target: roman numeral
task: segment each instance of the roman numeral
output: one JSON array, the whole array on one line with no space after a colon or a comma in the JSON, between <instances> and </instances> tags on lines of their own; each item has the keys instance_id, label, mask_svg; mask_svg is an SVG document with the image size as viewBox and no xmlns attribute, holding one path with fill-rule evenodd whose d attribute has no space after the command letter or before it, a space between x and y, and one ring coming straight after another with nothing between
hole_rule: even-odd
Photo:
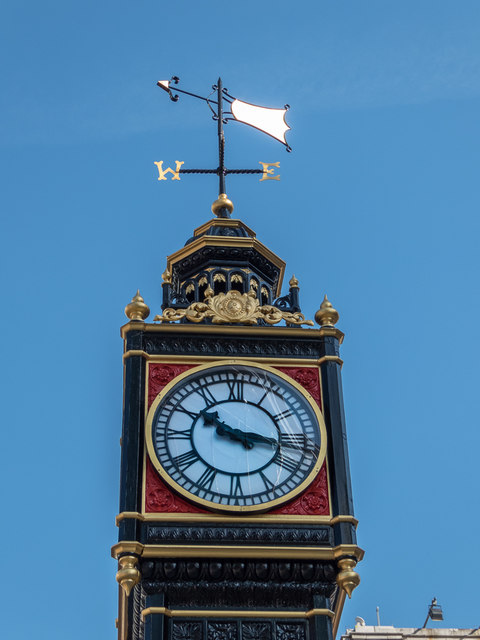
<instances>
[{"instance_id":1,"label":"roman numeral","mask_svg":"<svg viewBox=\"0 0 480 640\"><path fill-rule=\"evenodd\" d=\"M298 449L306 449L307 443L310 440L303 434L286 434L282 433L280 437L280 446Z\"/></svg>"},{"instance_id":2,"label":"roman numeral","mask_svg":"<svg viewBox=\"0 0 480 640\"><path fill-rule=\"evenodd\" d=\"M167 429L167 438L172 439L190 439L191 435L191 431L192 430L188 429L179 430L169 427Z\"/></svg>"},{"instance_id":3,"label":"roman numeral","mask_svg":"<svg viewBox=\"0 0 480 640\"><path fill-rule=\"evenodd\" d=\"M277 493L276 486L261 470L259 473L265 486L266 491L268 492L272 492L276 497Z\"/></svg>"},{"instance_id":4,"label":"roman numeral","mask_svg":"<svg viewBox=\"0 0 480 640\"><path fill-rule=\"evenodd\" d=\"M295 415L294 414L293 410L289 409L286 410L275 415L273 418L275 421L279 421L287 418L293 415Z\"/></svg>"},{"instance_id":5,"label":"roman numeral","mask_svg":"<svg viewBox=\"0 0 480 640\"><path fill-rule=\"evenodd\" d=\"M198 416L198 414L192 411L191 411L180 405L178 405L175 410L183 413L187 415L193 420L197 418Z\"/></svg>"},{"instance_id":6,"label":"roman numeral","mask_svg":"<svg viewBox=\"0 0 480 640\"><path fill-rule=\"evenodd\" d=\"M300 463L300 461L290 456L288 453L284 452L280 449L277 454L273 461L276 464L282 468L287 470L291 473L297 470Z\"/></svg>"},{"instance_id":7,"label":"roman numeral","mask_svg":"<svg viewBox=\"0 0 480 640\"><path fill-rule=\"evenodd\" d=\"M236 475L232 475L230 482L230 496L235 499L234 504L238 505L239 503L238 498L244 496L243 489L242 491L240 476Z\"/></svg>"},{"instance_id":8,"label":"roman numeral","mask_svg":"<svg viewBox=\"0 0 480 640\"><path fill-rule=\"evenodd\" d=\"M194 387L194 391L200 395L203 399L207 408L217 404L217 400L210 391L207 386L199 386L195 388Z\"/></svg>"},{"instance_id":9,"label":"roman numeral","mask_svg":"<svg viewBox=\"0 0 480 640\"><path fill-rule=\"evenodd\" d=\"M174 464L182 471L188 468L192 465L199 460L199 458L196 452L192 450L178 456L173 459Z\"/></svg>"},{"instance_id":10,"label":"roman numeral","mask_svg":"<svg viewBox=\"0 0 480 640\"><path fill-rule=\"evenodd\" d=\"M197 481L197 485L202 489L206 490L210 490L216 477L217 471L211 467L208 467L203 473Z\"/></svg>"},{"instance_id":11,"label":"roman numeral","mask_svg":"<svg viewBox=\"0 0 480 640\"><path fill-rule=\"evenodd\" d=\"M228 400L241 401L243 402L244 398L244 382L240 380L227 380L227 384L229 389L229 393Z\"/></svg>"},{"instance_id":12,"label":"roman numeral","mask_svg":"<svg viewBox=\"0 0 480 640\"><path fill-rule=\"evenodd\" d=\"M270 392L270 391L271 390L267 389L261 399L257 402L257 406L260 406Z\"/></svg>"}]
</instances>

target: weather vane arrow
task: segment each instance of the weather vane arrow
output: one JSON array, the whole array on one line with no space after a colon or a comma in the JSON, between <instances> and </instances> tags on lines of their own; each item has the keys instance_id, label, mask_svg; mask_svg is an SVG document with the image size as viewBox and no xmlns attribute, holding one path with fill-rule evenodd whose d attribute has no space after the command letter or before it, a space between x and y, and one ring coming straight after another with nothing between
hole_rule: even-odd
<instances>
[{"instance_id":1,"label":"weather vane arrow","mask_svg":"<svg viewBox=\"0 0 480 640\"><path fill-rule=\"evenodd\" d=\"M159 172L158 180L166 180L166 174L172 173L172 180L180 180L180 174L216 174L219 178L219 197L227 201L225 182L226 175L233 174L262 174L260 181L267 180L279 180L280 176L274 174L275 168L279 168L280 162L266 163L260 162L262 169L226 169L224 160L225 152L225 139L223 125L231 121L241 122L259 130L274 138L283 144L288 152L292 150L286 140L285 135L290 128L284 117L290 105L285 105L284 109L270 108L256 105L241 101L235 98L223 87L221 77L216 84L212 86L212 91L207 98L182 89L178 88L179 78L175 75L169 80L158 81L157 85L167 93L173 102L177 102L179 98L178 92L197 98L206 102L212 113L212 117L218 124L218 136L219 164L216 169L182 169L183 161L175 161L175 170L169 167L163 170L163 161L155 162ZM230 210L226 206L218 212L219 217L229 217ZM224 102L229 106L224 110ZM217 99L211 98L216 93Z\"/></svg>"}]
</instances>

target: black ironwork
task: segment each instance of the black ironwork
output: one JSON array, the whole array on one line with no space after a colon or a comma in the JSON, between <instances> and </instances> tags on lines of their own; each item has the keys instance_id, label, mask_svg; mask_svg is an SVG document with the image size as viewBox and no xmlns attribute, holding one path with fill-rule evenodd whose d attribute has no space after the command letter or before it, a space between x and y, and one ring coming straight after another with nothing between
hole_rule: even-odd
<instances>
[{"instance_id":1,"label":"black ironwork","mask_svg":"<svg viewBox=\"0 0 480 640\"><path fill-rule=\"evenodd\" d=\"M230 121L237 121L232 117L227 117L234 115L229 111L224 111L223 102L230 104L236 99L223 86L221 78L219 77L216 85L212 85L212 93L216 92L217 96L217 100L212 99L210 96L206 97L181 89L176 86L180 80L177 76L173 76L169 82L175 84L175 95L169 87L167 88L160 81L156 84L167 92L172 102L177 102L179 98L177 92L197 98L206 102L212 112L212 118L217 121L218 143L218 153L219 161L217 169L181 169L177 173L188 174L216 174L219 178L219 194L226 193L226 176L232 174L261 174L265 172L261 169L227 169L225 166L225 138L223 125ZM292 151L289 146L285 144L287 151ZM213 104L217 105L217 111L212 106ZM285 105L286 109L290 105Z\"/></svg>"}]
</instances>

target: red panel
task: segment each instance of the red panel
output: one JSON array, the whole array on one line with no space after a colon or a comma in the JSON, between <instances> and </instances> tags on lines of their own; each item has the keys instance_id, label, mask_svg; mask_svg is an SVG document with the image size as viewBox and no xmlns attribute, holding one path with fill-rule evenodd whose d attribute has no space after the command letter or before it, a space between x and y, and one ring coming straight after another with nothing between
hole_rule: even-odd
<instances>
[{"instance_id":1,"label":"red panel","mask_svg":"<svg viewBox=\"0 0 480 640\"><path fill-rule=\"evenodd\" d=\"M162 480L147 457L145 488L146 496L146 512L155 513L210 513L199 508L174 494ZM269 512L273 514L304 515L329 515L330 511L328 492L328 482L325 462L317 477L305 492L280 508ZM149 368L148 395L148 406L150 406L160 391L174 378L197 365L178 365L153 363ZM275 367L281 372L291 377L309 392L321 408L321 396L319 374L318 368L304 367Z\"/></svg>"},{"instance_id":2,"label":"red panel","mask_svg":"<svg viewBox=\"0 0 480 640\"><path fill-rule=\"evenodd\" d=\"M329 515L330 511L328 493L328 485L325 461L318 475L309 487L301 494L288 503L278 509L268 512L274 514L303 515Z\"/></svg>"},{"instance_id":3,"label":"red panel","mask_svg":"<svg viewBox=\"0 0 480 640\"><path fill-rule=\"evenodd\" d=\"M149 408L157 396L167 384L179 375L197 365L176 365L152 363L149 367L148 394L148 408Z\"/></svg>"},{"instance_id":4,"label":"red panel","mask_svg":"<svg viewBox=\"0 0 480 640\"><path fill-rule=\"evenodd\" d=\"M319 368L299 367L274 367L283 373L291 377L307 391L308 391L317 402L321 409L321 396L319 376Z\"/></svg>"},{"instance_id":5,"label":"red panel","mask_svg":"<svg viewBox=\"0 0 480 640\"><path fill-rule=\"evenodd\" d=\"M163 513L208 513L208 512L194 506L190 503L173 493L165 484L156 471L148 458L146 459L146 479L145 483L146 487L145 506L146 512Z\"/></svg>"},{"instance_id":6,"label":"red panel","mask_svg":"<svg viewBox=\"0 0 480 640\"><path fill-rule=\"evenodd\" d=\"M290 502L275 510L269 513L276 514L303 515L330 515L330 509L328 491L328 481L325 461L317 477L305 491ZM307 391L317 402L321 409L321 395L319 373L319 369L310 367L274 367L283 373L291 377Z\"/></svg>"}]
</instances>

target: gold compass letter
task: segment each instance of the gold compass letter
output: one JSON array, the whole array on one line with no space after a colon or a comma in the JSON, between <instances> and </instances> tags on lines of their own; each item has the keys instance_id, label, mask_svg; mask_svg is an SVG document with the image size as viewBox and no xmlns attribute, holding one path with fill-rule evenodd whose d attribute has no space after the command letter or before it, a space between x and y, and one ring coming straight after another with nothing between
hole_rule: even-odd
<instances>
[{"instance_id":1,"label":"gold compass letter","mask_svg":"<svg viewBox=\"0 0 480 640\"><path fill-rule=\"evenodd\" d=\"M267 163L259 162L263 168L263 173L260 181L267 180L280 180L280 175L274 175L274 169L269 167L273 167L280 168L280 162L272 163Z\"/></svg>"},{"instance_id":2,"label":"gold compass letter","mask_svg":"<svg viewBox=\"0 0 480 640\"><path fill-rule=\"evenodd\" d=\"M170 172L172 175L172 180L180 180L179 172L181 168L185 161L175 161L176 166L175 170L169 167L163 170L163 161L159 162L154 162L158 169L159 173L158 180L167 180L166 175Z\"/></svg>"}]
</instances>

